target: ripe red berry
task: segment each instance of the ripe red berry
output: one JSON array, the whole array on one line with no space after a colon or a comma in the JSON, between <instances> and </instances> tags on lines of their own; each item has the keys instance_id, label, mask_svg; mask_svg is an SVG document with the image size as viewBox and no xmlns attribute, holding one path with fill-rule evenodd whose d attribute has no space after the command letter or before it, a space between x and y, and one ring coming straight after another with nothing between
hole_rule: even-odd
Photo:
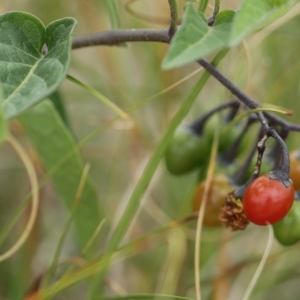
<instances>
[{"instance_id":1,"label":"ripe red berry","mask_svg":"<svg viewBox=\"0 0 300 300\"><path fill-rule=\"evenodd\" d=\"M283 184L281 180L270 179L269 174L266 174L261 176L256 179L249 185L245 191L243 198L243 204L245 213L249 220L254 223L258 225L262 225L273 224L281 220L288 212L292 206L294 199L294 189L292 183L288 188Z\"/></svg>"}]
</instances>

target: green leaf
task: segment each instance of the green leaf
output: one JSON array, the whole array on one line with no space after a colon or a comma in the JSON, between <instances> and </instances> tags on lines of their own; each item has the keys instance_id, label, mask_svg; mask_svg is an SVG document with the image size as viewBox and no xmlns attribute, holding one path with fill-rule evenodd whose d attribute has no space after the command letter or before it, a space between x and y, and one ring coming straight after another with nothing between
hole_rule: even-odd
<instances>
[{"instance_id":1,"label":"green leaf","mask_svg":"<svg viewBox=\"0 0 300 300\"><path fill-rule=\"evenodd\" d=\"M70 59L70 37L76 24L76 20L72 18L66 18L52 22L46 28L40 20L31 14L20 12L11 12L0 16L0 102L8 119L14 117L45 98L56 90L66 75ZM42 50L45 44L49 51L43 55Z\"/></svg>"},{"instance_id":2,"label":"green leaf","mask_svg":"<svg viewBox=\"0 0 300 300\"><path fill-rule=\"evenodd\" d=\"M298 0L244 0L235 16L233 21L230 39L229 44L233 46L239 43L249 34L268 25L286 13Z\"/></svg>"},{"instance_id":3,"label":"green leaf","mask_svg":"<svg viewBox=\"0 0 300 300\"><path fill-rule=\"evenodd\" d=\"M42 102L25 113L20 116L19 119L40 157L56 189L70 209L72 208L78 187L84 168L84 164L72 136L51 102L47 101ZM87 179L78 204L74 214L74 222L79 236L79 240L82 247L87 243L103 217L100 213L97 192L88 177Z\"/></svg>"},{"instance_id":4,"label":"green leaf","mask_svg":"<svg viewBox=\"0 0 300 300\"><path fill-rule=\"evenodd\" d=\"M218 14L213 26L209 27L204 16L201 12L195 10L191 4L188 4L184 16L182 25L175 35L169 50L163 62L162 66L164 69L168 69L180 66L191 62L209 55L218 50L226 48L229 37L231 23L234 15L234 11L223 11Z\"/></svg>"}]
</instances>

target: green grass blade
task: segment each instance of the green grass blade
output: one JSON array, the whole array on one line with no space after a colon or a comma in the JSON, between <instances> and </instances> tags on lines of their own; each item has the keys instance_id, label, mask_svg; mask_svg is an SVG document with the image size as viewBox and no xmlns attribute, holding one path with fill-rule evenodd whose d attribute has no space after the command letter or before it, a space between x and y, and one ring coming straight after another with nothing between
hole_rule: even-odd
<instances>
[{"instance_id":1,"label":"green grass blade","mask_svg":"<svg viewBox=\"0 0 300 300\"><path fill-rule=\"evenodd\" d=\"M101 93L90 86L84 83L70 75L67 75L67 79L68 79L71 81L84 89L92 95L98 100L109 108L113 111L121 118L125 121L131 123L133 123L128 115L128 114L121 109L115 104Z\"/></svg>"},{"instance_id":2,"label":"green grass blade","mask_svg":"<svg viewBox=\"0 0 300 300\"><path fill-rule=\"evenodd\" d=\"M209 1L207 0L200 0L199 7L198 5L198 10L202 12L203 13L205 13L205 11L207 7Z\"/></svg>"},{"instance_id":3,"label":"green grass blade","mask_svg":"<svg viewBox=\"0 0 300 300\"><path fill-rule=\"evenodd\" d=\"M11 217L10 218L9 222L8 222L1 228L0 235L0 248L12 229L15 225L19 219L26 208L30 201L30 197L27 197L18 207Z\"/></svg>"},{"instance_id":4,"label":"green grass blade","mask_svg":"<svg viewBox=\"0 0 300 300\"><path fill-rule=\"evenodd\" d=\"M108 9L111 25L112 28L115 29L119 28L120 26L120 22L118 12L118 4L116 0L106 0L106 4Z\"/></svg>"},{"instance_id":5,"label":"green grass blade","mask_svg":"<svg viewBox=\"0 0 300 300\"><path fill-rule=\"evenodd\" d=\"M108 268L111 257L116 250L124 235L139 206L141 199L145 192L158 166L168 144L172 137L174 132L179 125L190 110L200 92L210 76L206 71L200 78L192 89L171 121L165 134L156 148L145 168L139 181L136 186L125 210L109 242L106 253L105 259L103 263L104 266L99 277L96 278L92 288L91 295L94 295L99 286L99 283L102 282L103 276L107 268ZM222 59L228 51L221 51L212 62L216 66Z\"/></svg>"},{"instance_id":6,"label":"green grass blade","mask_svg":"<svg viewBox=\"0 0 300 300\"><path fill-rule=\"evenodd\" d=\"M59 258L66 238L68 234L74 219L74 214L81 199L81 195L87 178L89 169L89 165L86 165L86 166L83 171L83 172L74 200L72 207L70 211L70 215L63 229L59 240L54 254L52 262L47 272L43 281L43 285L47 286L48 283L51 279L54 274L57 267L59 263Z\"/></svg>"},{"instance_id":7,"label":"green grass blade","mask_svg":"<svg viewBox=\"0 0 300 300\"><path fill-rule=\"evenodd\" d=\"M93 283L93 287L89 296L94 297L95 288L98 288L108 267L114 253L117 250L120 243L140 203L141 198L146 190L161 159L164 153L165 149L175 130L189 111L195 101L197 96L210 76L206 71L197 82L170 123L167 131L151 157L142 175L140 180L136 186L128 204L109 242L109 244L104 255L91 262L86 266L80 269L64 275L63 277L45 289L42 289L39 295L43 298L49 298L54 296L71 286L98 273L97 278ZM221 61L228 51L228 50L219 53L212 62L215 66Z\"/></svg>"}]
</instances>

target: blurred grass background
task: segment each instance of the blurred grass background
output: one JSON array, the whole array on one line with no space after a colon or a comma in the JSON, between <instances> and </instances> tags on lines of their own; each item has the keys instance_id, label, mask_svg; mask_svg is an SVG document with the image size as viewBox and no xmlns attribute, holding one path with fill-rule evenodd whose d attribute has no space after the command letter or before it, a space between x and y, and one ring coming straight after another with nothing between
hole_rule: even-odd
<instances>
[{"instance_id":1,"label":"blurred grass background","mask_svg":"<svg viewBox=\"0 0 300 300\"><path fill-rule=\"evenodd\" d=\"M183 99L199 75L195 76L143 104L130 113L135 126L129 129L120 121L103 130L81 148L84 159L91 164L90 174L97 188L107 220L107 228L115 226L146 163ZM221 70L235 83L260 103L271 103L293 110L294 114L289 120L300 123L299 84L300 65L298 60L300 40L300 17L287 18L273 31L268 28L257 33L241 45L231 50L220 66ZM73 51L69 73L100 91L125 111L181 80L199 68L196 64L169 71L161 71L160 64L169 46L156 43L133 43L123 47L93 47ZM120 261L111 268L105 280L105 294L110 295L133 293L159 293L172 294L194 298L194 263L195 221L187 225L170 229L143 239L119 256ZM203 299L240 299L252 276L265 248L268 232L265 227L249 226L245 232L232 233L223 228L213 229L204 228L202 241L201 270L202 293ZM0 265L0 299L21 299L42 273L49 267L60 235L69 213L62 204L49 181L41 192L41 203L39 217L34 231L25 245L16 255ZM191 213L191 196L197 181L197 173L179 177L170 176L163 162L157 170L140 208L126 236L127 241L187 216ZM46 24L61 17L72 16L78 20L75 35L111 29L107 1L100 0L47 0L43 1L33 0L0 0L0 13L12 10L28 11L38 17ZM274 241L271 255L255 289L252 299L297 299L300 291L299 284L300 277L299 244L286 249ZM59 90L64 100L72 132L79 141L114 117L114 113L99 103L85 91L66 80ZM0 228L6 224L29 190L29 185L22 164L7 144L0 147ZM117 1L121 28L167 28L169 15L167 1L139 0L130 5L139 15L133 15L125 9L126 0ZM190 121L217 104L229 100L232 96L211 77L185 121ZM84 282L64 292L54 299L85 299L88 284ZM29 212L25 211L1 249L5 249L16 240L26 221ZM63 249L62 260L78 255L78 250L71 232ZM300 148L299 133L291 133L287 142L290 149ZM236 9L240 1L223 1L222 8ZM107 239L107 230L100 232L99 254ZM249 134L249 150L254 139L256 126ZM180 16L184 4L182 0L178 1ZM152 16L152 21L147 21L140 13ZM64 271L62 267L57 271L57 277ZM38 161L33 152L32 157L37 165ZM14 131L20 134L19 130L12 126ZM206 16L213 10L210 6Z\"/></svg>"}]
</instances>

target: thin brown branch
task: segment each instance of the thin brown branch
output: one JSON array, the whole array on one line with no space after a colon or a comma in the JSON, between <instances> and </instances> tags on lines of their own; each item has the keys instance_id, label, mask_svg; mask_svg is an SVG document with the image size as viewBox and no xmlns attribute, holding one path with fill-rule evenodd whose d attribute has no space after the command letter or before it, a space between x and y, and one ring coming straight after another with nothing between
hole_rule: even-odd
<instances>
[{"instance_id":1,"label":"thin brown branch","mask_svg":"<svg viewBox=\"0 0 300 300\"><path fill-rule=\"evenodd\" d=\"M132 29L126 29L122 30L111 30L90 34L74 37L72 44L72 49L76 49L81 48L93 46L116 46L121 45L127 42L155 42L170 43L171 38L170 38L168 29Z\"/></svg>"},{"instance_id":2,"label":"thin brown branch","mask_svg":"<svg viewBox=\"0 0 300 300\"><path fill-rule=\"evenodd\" d=\"M169 29L169 36L172 38L176 31L178 22L178 16L177 5L176 0L168 0L169 5L170 9L171 21Z\"/></svg>"},{"instance_id":3,"label":"thin brown branch","mask_svg":"<svg viewBox=\"0 0 300 300\"><path fill-rule=\"evenodd\" d=\"M216 79L234 95L243 103L249 108L254 109L262 106L246 94L240 89L232 82L226 77L215 67L211 63L204 59L201 59L197 62ZM265 112L261 114L261 112L257 114L260 121L263 127L267 129L268 127L265 120L265 117L274 124L281 126L288 130L300 131L300 125L290 123L279 117L273 114Z\"/></svg>"}]
</instances>

